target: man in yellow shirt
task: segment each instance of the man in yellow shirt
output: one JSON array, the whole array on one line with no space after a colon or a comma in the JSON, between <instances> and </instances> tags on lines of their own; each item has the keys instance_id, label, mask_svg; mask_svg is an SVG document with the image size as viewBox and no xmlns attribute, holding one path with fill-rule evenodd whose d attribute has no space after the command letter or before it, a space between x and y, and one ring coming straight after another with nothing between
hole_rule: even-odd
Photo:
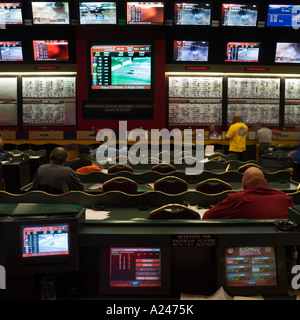
<instances>
[{"instance_id":1,"label":"man in yellow shirt","mask_svg":"<svg viewBox=\"0 0 300 320\"><path fill-rule=\"evenodd\" d=\"M244 152L246 149L246 138L248 134L248 128L245 124L241 122L241 118L239 114L234 114L232 118L233 123L230 127L225 137L229 139L229 153L232 153L237 154L238 160L244 161L244 157L243 156Z\"/></svg>"}]
</instances>

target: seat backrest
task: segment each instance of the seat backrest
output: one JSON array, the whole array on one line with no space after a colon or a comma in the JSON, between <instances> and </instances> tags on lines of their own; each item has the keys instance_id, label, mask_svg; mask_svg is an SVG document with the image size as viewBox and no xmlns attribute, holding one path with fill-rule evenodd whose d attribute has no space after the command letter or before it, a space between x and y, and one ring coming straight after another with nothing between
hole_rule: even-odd
<instances>
[{"instance_id":1,"label":"seat backrest","mask_svg":"<svg viewBox=\"0 0 300 320\"><path fill-rule=\"evenodd\" d=\"M254 163L248 163L246 164L245 164L239 167L238 170L239 173L244 173L248 168L252 167L256 167L260 169L262 169L262 167Z\"/></svg>"},{"instance_id":2,"label":"seat backrest","mask_svg":"<svg viewBox=\"0 0 300 320\"><path fill-rule=\"evenodd\" d=\"M185 206L178 204L170 204L163 206L150 212L148 216L148 219L200 219L200 214L195 211Z\"/></svg>"},{"instance_id":3,"label":"seat backrest","mask_svg":"<svg viewBox=\"0 0 300 320\"><path fill-rule=\"evenodd\" d=\"M133 172L133 168L127 165L123 164L116 164L114 165L110 167L109 167L107 172L110 173L116 173L122 171L124 171Z\"/></svg>"},{"instance_id":4,"label":"seat backrest","mask_svg":"<svg viewBox=\"0 0 300 320\"><path fill-rule=\"evenodd\" d=\"M168 176L157 180L154 184L154 190L159 191L170 194L178 194L184 192L188 190L188 183L185 181L177 177L173 176Z\"/></svg>"},{"instance_id":5,"label":"seat backrest","mask_svg":"<svg viewBox=\"0 0 300 320\"><path fill-rule=\"evenodd\" d=\"M161 173L168 173L176 171L176 170L175 166L171 165L172 164L161 163L160 164L154 165L151 169L151 171L155 171Z\"/></svg>"},{"instance_id":6,"label":"seat backrest","mask_svg":"<svg viewBox=\"0 0 300 320\"><path fill-rule=\"evenodd\" d=\"M136 194L137 192L138 187L136 182L130 179L123 177L116 177L105 182L102 187L103 192L114 191L121 191L128 194Z\"/></svg>"},{"instance_id":7,"label":"seat backrest","mask_svg":"<svg viewBox=\"0 0 300 320\"><path fill-rule=\"evenodd\" d=\"M200 182L196 185L196 191L199 191L208 194L217 194L224 191L228 190L232 190L232 186L228 183L219 179L211 178L213 179L208 179L204 181Z\"/></svg>"}]
</instances>

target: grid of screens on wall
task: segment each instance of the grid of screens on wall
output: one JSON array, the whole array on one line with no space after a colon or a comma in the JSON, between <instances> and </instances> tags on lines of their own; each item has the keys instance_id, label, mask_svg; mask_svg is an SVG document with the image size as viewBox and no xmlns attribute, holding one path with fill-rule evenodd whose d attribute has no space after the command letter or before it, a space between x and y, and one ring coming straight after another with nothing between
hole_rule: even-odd
<instances>
[{"instance_id":1,"label":"grid of screens on wall","mask_svg":"<svg viewBox=\"0 0 300 320\"><path fill-rule=\"evenodd\" d=\"M114 96L120 94L124 96L133 96L137 95L152 96L154 85L154 47L152 43L146 42L110 43L90 43L88 55L89 57L88 64L90 68L89 84L90 95L95 96Z\"/></svg>"},{"instance_id":2,"label":"grid of screens on wall","mask_svg":"<svg viewBox=\"0 0 300 320\"><path fill-rule=\"evenodd\" d=\"M30 225L22 226L22 258L49 256L56 256L69 255L69 224L56 224L54 225Z\"/></svg>"},{"instance_id":3,"label":"grid of screens on wall","mask_svg":"<svg viewBox=\"0 0 300 320\"><path fill-rule=\"evenodd\" d=\"M79 19L81 25L94 25L113 24L117 24L117 11L116 2L79 2Z\"/></svg>"},{"instance_id":4,"label":"grid of screens on wall","mask_svg":"<svg viewBox=\"0 0 300 320\"><path fill-rule=\"evenodd\" d=\"M61 25L67 24L67 26L70 22L69 11L69 3L67 2L32 2L32 8L33 24L63 24Z\"/></svg>"}]
</instances>

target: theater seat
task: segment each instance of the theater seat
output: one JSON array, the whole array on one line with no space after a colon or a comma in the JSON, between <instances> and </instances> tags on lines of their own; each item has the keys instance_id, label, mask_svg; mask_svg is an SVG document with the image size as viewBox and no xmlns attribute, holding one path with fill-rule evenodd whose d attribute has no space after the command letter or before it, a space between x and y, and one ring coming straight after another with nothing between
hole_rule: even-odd
<instances>
[{"instance_id":1,"label":"theater seat","mask_svg":"<svg viewBox=\"0 0 300 320\"><path fill-rule=\"evenodd\" d=\"M170 194L178 194L184 192L188 190L188 183L185 181L177 177L173 176L168 176L157 180L154 184L154 190L159 191Z\"/></svg>"},{"instance_id":2,"label":"theater seat","mask_svg":"<svg viewBox=\"0 0 300 320\"><path fill-rule=\"evenodd\" d=\"M35 189L31 189L30 191L34 190L43 191L50 194L63 194L65 193L61 190L53 186L45 184L41 185L38 185Z\"/></svg>"},{"instance_id":3,"label":"theater seat","mask_svg":"<svg viewBox=\"0 0 300 320\"><path fill-rule=\"evenodd\" d=\"M217 194L224 191L231 190L232 190L232 186L228 183L219 179L213 178L211 178L198 183L196 186L196 191L199 191L208 194Z\"/></svg>"},{"instance_id":4,"label":"theater seat","mask_svg":"<svg viewBox=\"0 0 300 320\"><path fill-rule=\"evenodd\" d=\"M116 177L105 182L102 187L103 192L114 191L121 191L128 194L136 194L137 192L138 187L136 182L130 179L123 177Z\"/></svg>"},{"instance_id":5,"label":"theater seat","mask_svg":"<svg viewBox=\"0 0 300 320\"><path fill-rule=\"evenodd\" d=\"M170 204L163 206L150 212L148 216L148 219L200 219L200 214L195 211L187 207L180 204Z\"/></svg>"},{"instance_id":6,"label":"theater seat","mask_svg":"<svg viewBox=\"0 0 300 320\"><path fill-rule=\"evenodd\" d=\"M114 165L110 167L109 167L107 172L111 174L111 173L115 173L123 171L133 172L133 168L127 165L123 164L116 164Z\"/></svg>"},{"instance_id":7,"label":"theater seat","mask_svg":"<svg viewBox=\"0 0 300 320\"><path fill-rule=\"evenodd\" d=\"M249 168L252 167L256 167L262 170L262 167L254 163L249 163L245 164L241 166L238 168L238 172L243 173Z\"/></svg>"},{"instance_id":8,"label":"theater seat","mask_svg":"<svg viewBox=\"0 0 300 320\"><path fill-rule=\"evenodd\" d=\"M151 169L151 171L154 171L160 173L170 173L176 171L176 169L173 165L164 163L159 163L161 164L154 165Z\"/></svg>"}]
</instances>

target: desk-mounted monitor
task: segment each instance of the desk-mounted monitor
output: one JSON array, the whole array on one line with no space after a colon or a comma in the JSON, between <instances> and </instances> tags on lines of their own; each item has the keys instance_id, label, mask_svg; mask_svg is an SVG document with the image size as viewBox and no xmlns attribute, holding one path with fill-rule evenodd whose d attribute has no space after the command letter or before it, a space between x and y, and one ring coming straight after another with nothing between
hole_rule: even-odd
<instances>
[{"instance_id":1,"label":"desk-mounted monitor","mask_svg":"<svg viewBox=\"0 0 300 320\"><path fill-rule=\"evenodd\" d=\"M164 25L164 2L127 2L127 10L126 14L127 16L127 24L140 25L140 24L145 25Z\"/></svg>"},{"instance_id":2,"label":"desk-mounted monitor","mask_svg":"<svg viewBox=\"0 0 300 320\"><path fill-rule=\"evenodd\" d=\"M211 26L211 4L209 3L189 2L174 2L174 25L188 25Z\"/></svg>"},{"instance_id":3,"label":"desk-mounted monitor","mask_svg":"<svg viewBox=\"0 0 300 320\"><path fill-rule=\"evenodd\" d=\"M226 48L226 57L225 61L227 62L248 63L256 63L259 61L260 43L258 42L228 42Z\"/></svg>"},{"instance_id":4,"label":"desk-mounted monitor","mask_svg":"<svg viewBox=\"0 0 300 320\"><path fill-rule=\"evenodd\" d=\"M221 24L222 26L243 27L256 27L257 25L258 10L256 5L254 4L222 4L222 9Z\"/></svg>"},{"instance_id":5,"label":"desk-mounted monitor","mask_svg":"<svg viewBox=\"0 0 300 320\"><path fill-rule=\"evenodd\" d=\"M42 2L32 1L32 12L33 24L41 24L66 25L70 25L69 8L69 2Z\"/></svg>"},{"instance_id":6,"label":"desk-mounted monitor","mask_svg":"<svg viewBox=\"0 0 300 320\"><path fill-rule=\"evenodd\" d=\"M6 25L23 24L22 11L22 7L20 2L0 2L0 25Z\"/></svg>"},{"instance_id":7,"label":"desk-mounted monitor","mask_svg":"<svg viewBox=\"0 0 300 320\"><path fill-rule=\"evenodd\" d=\"M81 25L112 25L117 24L117 5L115 1L109 2L102 2L98 1L93 2L92 1L88 2L79 2L79 20Z\"/></svg>"}]
</instances>

